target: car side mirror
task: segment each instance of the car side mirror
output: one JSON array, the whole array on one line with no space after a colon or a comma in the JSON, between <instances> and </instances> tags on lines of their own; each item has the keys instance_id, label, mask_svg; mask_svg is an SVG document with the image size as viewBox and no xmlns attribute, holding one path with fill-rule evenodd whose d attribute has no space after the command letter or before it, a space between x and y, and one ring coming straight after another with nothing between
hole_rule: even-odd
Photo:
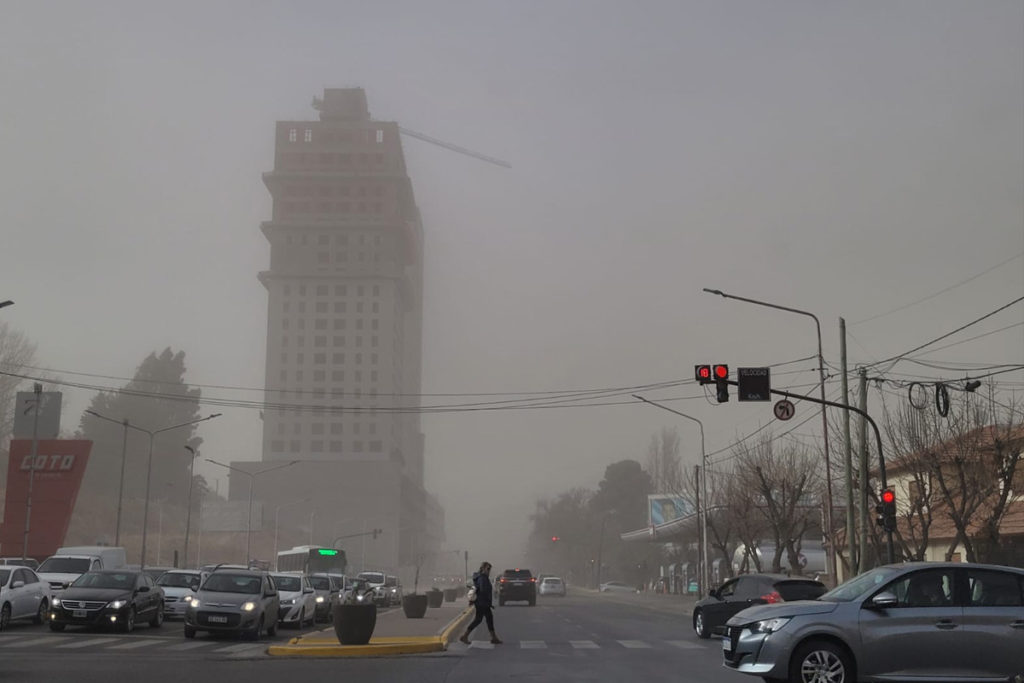
<instances>
[{"instance_id":1,"label":"car side mirror","mask_svg":"<svg viewBox=\"0 0 1024 683\"><path fill-rule=\"evenodd\" d=\"M708 593L709 597L716 599L720 599L720 595L718 590L717 588L713 588Z\"/></svg>"},{"instance_id":2,"label":"car side mirror","mask_svg":"<svg viewBox=\"0 0 1024 683\"><path fill-rule=\"evenodd\" d=\"M312 593L314 592L312 588L307 588L303 590L303 593L306 594Z\"/></svg>"},{"instance_id":3,"label":"car side mirror","mask_svg":"<svg viewBox=\"0 0 1024 683\"><path fill-rule=\"evenodd\" d=\"M25 585L24 581L20 580L15 580L11 585L11 589L16 589L24 586Z\"/></svg>"},{"instance_id":4,"label":"car side mirror","mask_svg":"<svg viewBox=\"0 0 1024 683\"><path fill-rule=\"evenodd\" d=\"M869 605L872 609L882 610L895 607L898 605L898 599L896 595L888 591L883 591L872 598Z\"/></svg>"}]
</instances>

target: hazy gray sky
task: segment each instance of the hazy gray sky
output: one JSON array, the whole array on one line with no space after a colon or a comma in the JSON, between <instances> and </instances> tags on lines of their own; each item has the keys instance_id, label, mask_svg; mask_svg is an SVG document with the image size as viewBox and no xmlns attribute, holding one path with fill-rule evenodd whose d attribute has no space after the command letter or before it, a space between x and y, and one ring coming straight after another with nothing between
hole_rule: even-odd
<instances>
[{"instance_id":1,"label":"hazy gray sky","mask_svg":"<svg viewBox=\"0 0 1024 683\"><path fill-rule=\"evenodd\" d=\"M1 315L38 342L40 363L54 369L129 378L145 354L168 345L186 350L190 382L262 388L267 297L255 274L269 265L269 248L258 227L271 208L260 174L272 167L274 121L316 117L309 101L325 87L363 86L374 116L511 161L508 171L407 138L406 157L426 229L424 392L516 392L633 385L691 377L693 363L767 364L808 356L816 349L811 321L703 294L708 286L813 311L822 319L827 360L838 362L837 316L852 323L912 302L1017 256L976 280L924 303L851 327L851 365L903 352L1024 294L1024 5L1020 2L578 2L4 2L0 24L0 296L18 302ZM690 463L698 452L695 429L652 408L639 405L425 416L427 484L447 510L449 543L509 563L518 559L535 498L575 485L595 486L607 464L624 457L643 459L648 439L659 427L678 425ZM201 430L206 455L225 460L259 457L261 432L256 410L231 409ZM771 418L768 404L712 406L701 397L672 404L706 421L709 451ZM946 362L1023 363L1024 327L1020 326L927 356ZM776 386L813 384L813 361L780 369ZM949 342L1024 321L1020 304ZM74 426L91 393L65 389L65 425ZM952 378L963 375L900 364L892 372ZM208 389L204 394L258 400L260 393ZM651 396L699 396L700 390L684 387ZM1001 376L1022 388L1024 372ZM816 435L816 421L797 431Z\"/></svg>"}]
</instances>

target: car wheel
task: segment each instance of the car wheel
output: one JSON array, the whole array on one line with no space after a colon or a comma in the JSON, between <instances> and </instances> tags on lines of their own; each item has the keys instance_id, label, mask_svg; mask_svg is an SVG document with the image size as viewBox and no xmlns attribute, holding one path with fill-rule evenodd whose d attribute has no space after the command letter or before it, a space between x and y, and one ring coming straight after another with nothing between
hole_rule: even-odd
<instances>
[{"instance_id":1,"label":"car wheel","mask_svg":"<svg viewBox=\"0 0 1024 683\"><path fill-rule=\"evenodd\" d=\"M135 608L133 607L129 610L127 618L123 623L121 628L122 632L126 633L130 633L134 630L136 615Z\"/></svg>"},{"instance_id":2,"label":"car wheel","mask_svg":"<svg viewBox=\"0 0 1024 683\"><path fill-rule=\"evenodd\" d=\"M49 627L51 631L56 632L61 632L65 630L66 625L62 623L58 623L50 622Z\"/></svg>"},{"instance_id":3,"label":"car wheel","mask_svg":"<svg viewBox=\"0 0 1024 683\"><path fill-rule=\"evenodd\" d=\"M276 620L267 628L266 632L268 636L273 637L277 635L278 629L278 624Z\"/></svg>"},{"instance_id":4,"label":"car wheel","mask_svg":"<svg viewBox=\"0 0 1024 683\"><path fill-rule=\"evenodd\" d=\"M254 629L245 634L246 635L246 639L255 641L259 639L264 629L264 618L261 616L259 620Z\"/></svg>"},{"instance_id":5,"label":"car wheel","mask_svg":"<svg viewBox=\"0 0 1024 683\"><path fill-rule=\"evenodd\" d=\"M710 630L707 625L702 609L698 609L694 611L693 620L693 624L694 630L697 636L702 639L706 639L710 638Z\"/></svg>"},{"instance_id":6,"label":"car wheel","mask_svg":"<svg viewBox=\"0 0 1024 683\"><path fill-rule=\"evenodd\" d=\"M164 618L164 608L161 603L157 608L156 613L153 618L149 623L150 627L159 627L163 624Z\"/></svg>"},{"instance_id":7,"label":"car wheel","mask_svg":"<svg viewBox=\"0 0 1024 683\"><path fill-rule=\"evenodd\" d=\"M184 628L184 637L187 639L191 639L195 638L196 634L196 629L192 627L186 625Z\"/></svg>"},{"instance_id":8,"label":"car wheel","mask_svg":"<svg viewBox=\"0 0 1024 683\"><path fill-rule=\"evenodd\" d=\"M795 652L790 664L790 681L797 683L855 683L855 676L851 659L843 648L831 642L820 640L811 640L799 646Z\"/></svg>"},{"instance_id":9,"label":"car wheel","mask_svg":"<svg viewBox=\"0 0 1024 683\"><path fill-rule=\"evenodd\" d=\"M44 599L40 604L39 608L36 614L33 618L33 623L38 625L44 623L46 620L48 612L48 601Z\"/></svg>"},{"instance_id":10,"label":"car wheel","mask_svg":"<svg viewBox=\"0 0 1024 683\"><path fill-rule=\"evenodd\" d=\"M12 612L10 604L5 603L0 611L0 631L6 630L10 624Z\"/></svg>"}]
</instances>

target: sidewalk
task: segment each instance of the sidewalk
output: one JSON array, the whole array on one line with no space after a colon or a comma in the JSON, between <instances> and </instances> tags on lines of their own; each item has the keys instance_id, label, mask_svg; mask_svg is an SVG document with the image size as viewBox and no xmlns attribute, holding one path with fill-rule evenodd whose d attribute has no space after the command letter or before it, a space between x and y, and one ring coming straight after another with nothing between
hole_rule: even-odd
<instances>
[{"instance_id":1,"label":"sidewalk","mask_svg":"<svg viewBox=\"0 0 1024 683\"><path fill-rule=\"evenodd\" d=\"M406 618L401 607L378 613L373 636L367 645L341 645L338 641L332 626L303 634L282 645L268 646L268 654L276 656L321 657L345 657L390 656L404 654L418 654L445 651L458 630L473 613L463 599L458 599L454 602L444 602L440 608L428 608L425 618L419 619Z\"/></svg>"}]
</instances>

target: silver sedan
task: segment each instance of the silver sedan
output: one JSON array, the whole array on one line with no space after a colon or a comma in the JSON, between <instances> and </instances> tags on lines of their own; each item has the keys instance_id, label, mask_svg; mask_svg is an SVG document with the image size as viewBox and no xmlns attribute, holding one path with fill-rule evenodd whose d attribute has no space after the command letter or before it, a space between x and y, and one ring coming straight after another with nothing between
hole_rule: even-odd
<instances>
[{"instance_id":1,"label":"silver sedan","mask_svg":"<svg viewBox=\"0 0 1024 683\"><path fill-rule=\"evenodd\" d=\"M744 610L728 620L723 645L725 666L770 681L787 681L803 683L869 683L898 680L1017 681L1024 678L1024 569L961 563L912 563L877 568L857 577L813 601L801 601L759 606Z\"/></svg>"}]
</instances>

